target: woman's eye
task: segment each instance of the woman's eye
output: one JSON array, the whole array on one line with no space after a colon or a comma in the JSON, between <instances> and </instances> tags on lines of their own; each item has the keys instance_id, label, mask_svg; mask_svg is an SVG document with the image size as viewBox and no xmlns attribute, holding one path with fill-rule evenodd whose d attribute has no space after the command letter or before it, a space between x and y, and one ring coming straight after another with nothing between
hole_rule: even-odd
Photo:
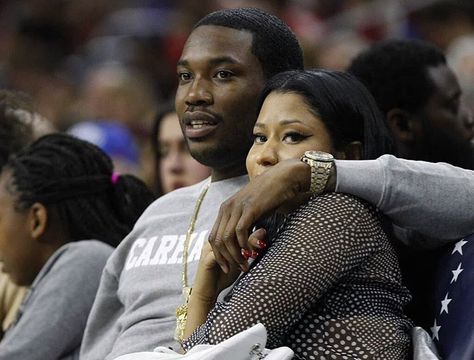
<instances>
[{"instance_id":1,"label":"woman's eye","mask_svg":"<svg viewBox=\"0 0 474 360\"><path fill-rule=\"evenodd\" d=\"M307 136L304 135L296 132L293 132L285 134L283 140L287 142L294 143L300 142L300 141L304 140Z\"/></svg>"},{"instance_id":2,"label":"woman's eye","mask_svg":"<svg viewBox=\"0 0 474 360\"><path fill-rule=\"evenodd\" d=\"M229 71L221 70L217 72L215 76L219 79L227 79L234 75Z\"/></svg>"},{"instance_id":3,"label":"woman's eye","mask_svg":"<svg viewBox=\"0 0 474 360\"><path fill-rule=\"evenodd\" d=\"M267 139L265 136L257 134L254 134L254 143L265 143Z\"/></svg>"}]
</instances>

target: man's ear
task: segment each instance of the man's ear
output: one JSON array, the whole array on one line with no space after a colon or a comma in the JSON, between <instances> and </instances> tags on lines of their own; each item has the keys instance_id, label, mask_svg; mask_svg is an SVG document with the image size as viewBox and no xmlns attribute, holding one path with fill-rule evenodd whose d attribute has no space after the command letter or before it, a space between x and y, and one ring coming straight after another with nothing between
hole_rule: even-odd
<instances>
[{"instance_id":1,"label":"man's ear","mask_svg":"<svg viewBox=\"0 0 474 360\"><path fill-rule=\"evenodd\" d=\"M413 121L412 117L409 112L406 111L399 108L395 108L387 111L387 121L391 131L393 135L398 142L411 142L415 140L416 136L413 126Z\"/></svg>"},{"instance_id":2,"label":"man's ear","mask_svg":"<svg viewBox=\"0 0 474 360\"><path fill-rule=\"evenodd\" d=\"M343 150L344 151L336 151L336 159L347 160L358 160L362 159L363 153L363 144L359 141L353 141L345 146Z\"/></svg>"},{"instance_id":3,"label":"man's ear","mask_svg":"<svg viewBox=\"0 0 474 360\"><path fill-rule=\"evenodd\" d=\"M34 203L30 208L30 234L35 240L39 240L44 234L46 230L47 226L48 218L48 214L47 210L45 206L39 203Z\"/></svg>"}]
</instances>

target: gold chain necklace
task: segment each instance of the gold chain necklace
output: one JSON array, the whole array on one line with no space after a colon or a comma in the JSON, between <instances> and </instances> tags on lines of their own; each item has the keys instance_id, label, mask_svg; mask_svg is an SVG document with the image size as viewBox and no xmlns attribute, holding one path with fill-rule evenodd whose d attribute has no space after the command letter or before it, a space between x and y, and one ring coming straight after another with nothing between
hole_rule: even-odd
<instances>
[{"instance_id":1,"label":"gold chain necklace","mask_svg":"<svg viewBox=\"0 0 474 360\"><path fill-rule=\"evenodd\" d=\"M206 195L210 185L210 181L202 191L197 200L186 235L184 245L182 263L183 263L182 278L182 291L184 300L183 304L177 307L176 312L176 321L175 340L182 342L187 318L188 304L192 289L188 284L187 273L188 254L191 237L194 230L201 205Z\"/></svg>"}]
</instances>

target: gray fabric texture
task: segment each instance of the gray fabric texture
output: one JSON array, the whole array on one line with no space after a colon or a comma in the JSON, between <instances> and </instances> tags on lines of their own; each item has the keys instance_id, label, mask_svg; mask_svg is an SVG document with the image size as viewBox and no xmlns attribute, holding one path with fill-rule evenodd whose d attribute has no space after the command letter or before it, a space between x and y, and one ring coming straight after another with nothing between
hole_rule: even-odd
<instances>
[{"instance_id":1,"label":"gray fabric texture","mask_svg":"<svg viewBox=\"0 0 474 360\"><path fill-rule=\"evenodd\" d=\"M474 213L471 208L474 201L474 171L458 168L445 163L432 163L400 159L390 155L385 155L375 160L355 161L336 160L337 178L336 191L347 193L357 196L371 203L391 219L394 224L409 231L415 231L427 237L431 238L429 248L434 242L442 245L448 240L455 240L474 232Z\"/></svg>"},{"instance_id":2,"label":"gray fabric texture","mask_svg":"<svg viewBox=\"0 0 474 360\"><path fill-rule=\"evenodd\" d=\"M81 360L94 360L113 359L124 354L142 351L151 351L157 346L172 346L176 349L178 345L173 339L176 322L175 309L183 302L181 281L182 265L182 255L186 233L199 195L209 179L198 184L171 192L154 202L139 219L133 230L122 242L107 262L95 302L89 318L81 351ZM202 246L212 228L221 203L248 182L248 176L234 178L212 183L203 201L189 247L188 268L188 278L191 285L195 275Z\"/></svg>"},{"instance_id":3,"label":"gray fabric texture","mask_svg":"<svg viewBox=\"0 0 474 360\"><path fill-rule=\"evenodd\" d=\"M33 360L77 359L80 346L88 315L93 303L103 269L108 258L113 251L112 247L101 242L92 240L67 243L59 249L50 257L37 276L24 299L14 324L9 328L0 344L0 360L24 359Z\"/></svg>"}]
</instances>

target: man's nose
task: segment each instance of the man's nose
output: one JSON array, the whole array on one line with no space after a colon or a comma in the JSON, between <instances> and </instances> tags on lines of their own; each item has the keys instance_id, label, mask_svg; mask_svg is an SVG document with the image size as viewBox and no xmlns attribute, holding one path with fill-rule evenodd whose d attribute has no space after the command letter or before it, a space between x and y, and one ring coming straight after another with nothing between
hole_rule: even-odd
<instances>
[{"instance_id":1,"label":"man's nose","mask_svg":"<svg viewBox=\"0 0 474 360\"><path fill-rule=\"evenodd\" d=\"M188 106L191 105L197 106L208 105L212 103L213 99L212 93L210 90L210 86L208 85L206 80L202 79L195 79L191 85L187 94L185 101Z\"/></svg>"}]
</instances>

